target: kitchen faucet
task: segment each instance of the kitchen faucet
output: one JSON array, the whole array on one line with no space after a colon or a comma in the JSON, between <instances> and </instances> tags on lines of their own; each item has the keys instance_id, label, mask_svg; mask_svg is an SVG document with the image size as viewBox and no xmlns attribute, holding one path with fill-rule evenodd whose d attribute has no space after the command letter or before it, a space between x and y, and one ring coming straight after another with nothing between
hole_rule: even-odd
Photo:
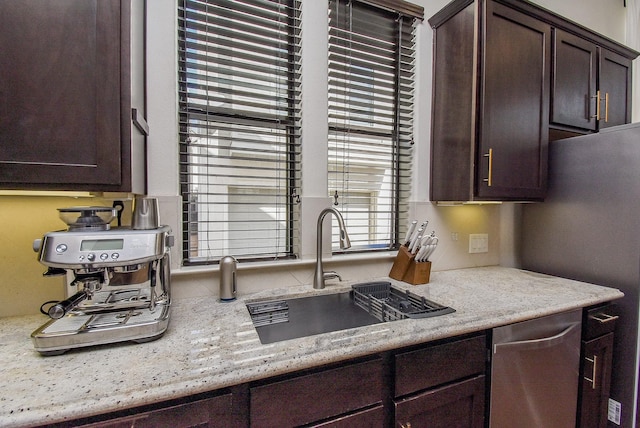
<instances>
[{"instance_id":1,"label":"kitchen faucet","mask_svg":"<svg viewBox=\"0 0 640 428\"><path fill-rule=\"evenodd\" d=\"M313 288L318 289L323 289L325 286L325 279L337 278L341 281L341 277L334 271L324 272L322 262L322 227L325 216L329 213L333 213L338 220L340 231L340 245L341 249L348 249L351 245L350 240L348 235L346 229L342 215L337 209L331 207L329 208L325 208L319 215L317 222L317 254Z\"/></svg>"}]
</instances>

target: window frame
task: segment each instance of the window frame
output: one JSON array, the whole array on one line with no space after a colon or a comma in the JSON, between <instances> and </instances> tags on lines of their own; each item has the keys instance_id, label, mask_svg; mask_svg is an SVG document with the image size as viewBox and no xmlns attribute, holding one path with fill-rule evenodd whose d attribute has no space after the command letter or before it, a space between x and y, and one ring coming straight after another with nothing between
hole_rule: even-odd
<instances>
[{"instance_id":1,"label":"window frame","mask_svg":"<svg viewBox=\"0 0 640 428\"><path fill-rule=\"evenodd\" d=\"M349 184L352 167L355 178L359 169L356 164L369 155L370 166L375 169L381 153L385 152L387 170L378 184L382 190L385 182L391 185L386 204L378 203L375 215L379 220L370 226L370 233L373 229L382 231L374 239L351 236L352 250L341 250L334 244L333 253L395 250L401 245L400 236L407 226L411 176L415 71L415 18L381 8L368 1L346 0L329 0L329 83L328 87L329 99L328 127L329 135L328 195L334 197L336 207L344 206L347 213L351 193L364 192L366 186L374 186L377 175L370 175L360 189ZM355 149L341 149L341 139L346 147L354 142ZM334 228L333 242L337 242L337 232ZM347 214L345 220L348 231L350 222ZM339 173L344 176L340 182ZM373 88L367 93L366 87Z\"/></svg>"},{"instance_id":2,"label":"window frame","mask_svg":"<svg viewBox=\"0 0 640 428\"><path fill-rule=\"evenodd\" d=\"M299 211L296 198L300 191L300 0L178 0L178 10L179 160L180 192L183 202L183 265L215 264L225 255L232 253L240 260L265 260L295 258ZM250 218L229 217L233 212L229 191L245 179L249 181L252 176L254 185L269 186L268 182L275 182L269 190L279 191L273 202L276 214L281 211L278 206L285 207L285 219L277 216L271 220L276 246L274 251L268 251L268 245L252 254L253 248L245 250L234 249L228 233L238 223L248 236L253 232ZM201 187L212 188L210 169L222 180L237 174L236 182L227 183L226 200L223 193L200 193L197 183L198 167L206 171ZM237 158L229 151L226 161L221 153L225 138L229 147L245 145L246 152ZM203 140L200 158L192 150L194 133ZM241 158L266 164L258 167L247 166L239 173ZM198 197L215 199L217 194L221 202L206 202L198 209ZM276 138L274 152L265 151L272 138ZM261 151L266 154L272 153L278 158L269 164L269 156L260 156ZM259 204L259 198L247 205L247 212ZM202 242L201 251L194 253L194 242ZM216 225L204 220L205 216L217 218ZM242 125L247 125L246 136L242 138ZM262 226L264 232L269 234L270 227ZM262 143L265 148L249 148ZM211 139L219 142L209 147ZM213 244L228 243L220 248ZM194 118L203 122L196 126ZM264 174L264 183L260 181L260 174ZM206 56L196 49L205 49ZM278 136L270 136L269 129ZM261 54L265 59L264 64L260 60ZM271 91L277 95L270 99ZM249 45L255 44L255 52ZM278 83L284 75L284 83ZM210 29L213 33L201 32ZM266 140L261 140L260 131Z\"/></svg>"}]
</instances>

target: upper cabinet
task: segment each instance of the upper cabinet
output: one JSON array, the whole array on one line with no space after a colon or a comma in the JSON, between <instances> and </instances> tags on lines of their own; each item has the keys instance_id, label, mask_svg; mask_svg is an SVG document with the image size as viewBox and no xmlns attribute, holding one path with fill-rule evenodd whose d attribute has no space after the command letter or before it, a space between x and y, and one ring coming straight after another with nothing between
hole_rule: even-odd
<instances>
[{"instance_id":1,"label":"upper cabinet","mask_svg":"<svg viewBox=\"0 0 640 428\"><path fill-rule=\"evenodd\" d=\"M145 193L145 144L147 128L145 120L144 71L144 0L26 0L19 2L0 2L0 47L3 53L0 62L0 151L0 189L33 189L108 191Z\"/></svg>"},{"instance_id":2,"label":"upper cabinet","mask_svg":"<svg viewBox=\"0 0 640 428\"><path fill-rule=\"evenodd\" d=\"M505 200L535 200L543 197L546 185L548 136L549 74L548 66L551 56L551 26L512 8L494 1L472 3L468 2L453 2L429 21L434 28L435 48L434 56L431 201Z\"/></svg>"},{"instance_id":3,"label":"upper cabinet","mask_svg":"<svg viewBox=\"0 0 640 428\"><path fill-rule=\"evenodd\" d=\"M431 169L431 201L543 201L546 192L549 138L593 131L603 127L628 122L630 118L630 63L637 53L529 2L520 0L454 0L429 20L434 32Z\"/></svg>"},{"instance_id":4,"label":"upper cabinet","mask_svg":"<svg viewBox=\"0 0 640 428\"><path fill-rule=\"evenodd\" d=\"M596 45L586 40L557 29L554 33L554 58L553 67L554 75L552 87L552 97L551 120L553 124L592 130L596 130L596 105L601 105L596 102L597 49Z\"/></svg>"},{"instance_id":5,"label":"upper cabinet","mask_svg":"<svg viewBox=\"0 0 640 428\"><path fill-rule=\"evenodd\" d=\"M596 109L597 117L599 121L598 129L629 123L631 122L631 107L632 93L631 89L632 75L632 59L629 57L625 57L603 48L599 48L598 65L598 88L597 95L599 98L601 105L600 109ZM602 102L604 102L604 110L602 107Z\"/></svg>"},{"instance_id":6,"label":"upper cabinet","mask_svg":"<svg viewBox=\"0 0 640 428\"><path fill-rule=\"evenodd\" d=\"M578 132L596 131L606 127L629 123L631 118L631 63L636 54L620 46L617 53L590 40L559 29L554 31L554 51L551 96L552 100L551 113L551 126L559 129Z\"/></svg>"}]
</instances>

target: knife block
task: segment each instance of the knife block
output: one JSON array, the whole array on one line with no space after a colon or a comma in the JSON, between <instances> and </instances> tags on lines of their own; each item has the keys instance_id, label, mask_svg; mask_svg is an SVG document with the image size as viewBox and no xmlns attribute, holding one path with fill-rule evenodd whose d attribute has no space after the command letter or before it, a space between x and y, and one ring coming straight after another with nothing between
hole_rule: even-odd
<instances>
[{"instance_id":1,"label":"knife block","mask_svg":"<svg viewBox=\"0 0 640 428\"><path fill-rule=\"evenodd\" d=\"M389 274L389 277L398 280L412 284L412 285L425 284L429 282L431 266L431 262L416 262L414 254L410 253L406 246L401 246L397 254L396 258Z\"/></svg>"},{"instance_id":2,"label":"knife block","mask_svg":"<svg viewBox=\"0 0 640 428\"><path fill-rule=\"evenodd\" d=\"M389 274L389 277L398 280L402 281L406 272L411 264L415 258L415 255L409 252L408 248L405 246L401 246L394 261L393 265Z\"/></svg>"},{"instance_id":3,"label":"knife block","mask_svg":"<svg viewBox=\"0 0 640 428\"><path fill-rule=\"evenodd\" d=\"M413 285L425 284L429 283L430 277L431 265L431 261L420 262L416 262L414 259L410 264L402 280Z\"/></svg>"}]
</instances>

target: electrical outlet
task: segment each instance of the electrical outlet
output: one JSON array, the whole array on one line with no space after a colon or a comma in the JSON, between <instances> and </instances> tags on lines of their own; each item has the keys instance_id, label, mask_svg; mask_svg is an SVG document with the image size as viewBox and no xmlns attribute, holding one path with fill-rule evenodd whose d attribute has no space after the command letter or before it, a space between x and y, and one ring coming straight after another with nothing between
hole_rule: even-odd
<instances>
[{"instance_id":1,"label":"electrical outlet","mask_svg":"<svg viewBox=\"0 0 640 428\"><path fill-rule=\"evenodd\" d=\"M469 234L469 253L484 253L488 252L488 244L489 234Z\"/></svg>"},{"instance_id":2,"label":"electrical outlet","mask_svg":"<svg viewBox=\"0 0 640 428\"><path fill-rule=\"evenodd\" d=\"M608 420L620 426L621 420L621 403L609 398L608 403Z\"/></svg>"},{"instance_id":3,"label":"electrical outlet","mask_svg":"<svg viewBox=\"0 0 640 428\"><path fill-rule=\"evenodd\" d=\"M458 232L453 232L452 231L451 236L452 241L458 241Z\"/></svg>"}]
</instances>

